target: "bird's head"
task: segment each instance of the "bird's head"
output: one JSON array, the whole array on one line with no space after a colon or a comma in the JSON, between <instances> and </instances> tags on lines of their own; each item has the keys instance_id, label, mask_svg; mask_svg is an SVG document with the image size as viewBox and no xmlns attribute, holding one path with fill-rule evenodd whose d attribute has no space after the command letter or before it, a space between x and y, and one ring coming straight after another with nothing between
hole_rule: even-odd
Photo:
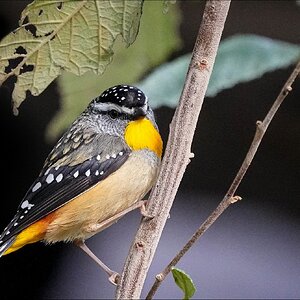
<instances>
[{"instance_id":1,"label":"bird's head","mask_svg":"<svg viewBox=\"0 0 300 300\"><path fill-rule=\"evenodd\" d=\"M101 126L104 126L111 131L120 133L124 131L129 122L145 118L149 119L157 129L152 110L148 104L148 98L139 88L129 85L117 85L107 89L99 96L92 100L88 107L88 112L101 118Z\"/></svg>"}]
</instances>

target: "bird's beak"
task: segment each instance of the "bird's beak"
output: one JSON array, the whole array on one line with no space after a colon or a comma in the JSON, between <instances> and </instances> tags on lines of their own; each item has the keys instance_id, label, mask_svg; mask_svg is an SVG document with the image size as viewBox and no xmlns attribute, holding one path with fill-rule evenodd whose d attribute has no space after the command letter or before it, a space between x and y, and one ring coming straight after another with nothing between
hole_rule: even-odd
<instances>
[{"instance_id":1,"label":"bird's beak","mask_svg":"<svg viewBox=\"0 0 300 300\"><path fill-rule=\"evenodd\" d=\"M147 109L148 105L146 103L145 105L141 107L137 107L136 106L135 111L134 113L135 117L145 117L147 114Z\"/></svg>"}]
</instances>

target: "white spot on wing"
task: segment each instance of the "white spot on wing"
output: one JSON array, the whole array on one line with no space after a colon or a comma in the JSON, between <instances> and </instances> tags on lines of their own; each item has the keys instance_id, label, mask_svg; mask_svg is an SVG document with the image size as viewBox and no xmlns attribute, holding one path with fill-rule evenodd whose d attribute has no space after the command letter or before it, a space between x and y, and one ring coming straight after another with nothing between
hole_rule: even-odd
<instances>
[{"instance_id":1,"label":"white spot on wing","mask_svg":"<svg viewBox=\"0 0 300 300\"><path fill-rule=\"evenodd\" d=\"M0 251L3 251L7 245L7 243L4 244L4 245L0 247Z\"/></svg>"},{"instance_id":2,"label":"white spot on wing","mask_svg":"<svg viewBox=\"0 0 300 300\"><path fill-rule=\"evenodd\" d=\"M24 209L28 207L29 203L29 202L30 201L26 200L21 204L21 208Z\"/></svg>"},{"instance_id":3,"label":"white spot on wing","mask_svg":"<svg viewBox=\"0 0 300 300\"><path fill-rule=\"evenodd\" d=\"M85 174L87 177L90 176L90 169L86 171Z\"/></svg>"},{"instance_id":4,"label":"white spot on wing","mask_svg":"<svg viewBox=\"0 0 300 300\"><path fill-rule=\"evenodd\" d=\"M61 173L56 177L56 181L59 183L63 178L63 174Z\"/></svg>"},{"instance_id":5,"label":"white spot on wing","mask_svg":"<svg viewBox=\"0 0 300 300\"><path fill-rule=\"evenodd\" d=\"M38 190L42 185L41 182L37 182L32 189L32 192L34 192Z\"/></svg>"},{"instance_id":6,"label":"white spot on wing","mask_svg":"<svg viewBox=\"0 0 300 300\"><path fill-rule=\"evenodd\" d=\"M104 171L102 171L101 170L100 175L103 175L104 173Z\"/></svg>"},{"instance_id":7,"label":"white spot on wing","mask_svg":"<svg viewBox=\"0 0 300 300\"><path fill-rule=\"evenodd\" d=\"M110 155L107 154L106 157L107 160L110 159Z\"/></svg>"},{"instance_id":8,"label":"white spot on wing","mask_svg":"<svg viewBox=\"0 0 300 300\"><path fill-rule=\"evenodd\" d=\"M44 175L48 175L49 172L51 168L48 168L44 174Z\"/></svg>"},{"instance_id":9,"label":"white spot on wing","mask_svg":"<svg viewBox=\"0 0 300 300\"><path fill-rule=\"evenodd\" d=\"M46 181L49 185L54 179L54 175L53 174L49 174L46 179Z\"/></svg>"},{"instance_id":10,"label":"white spot on wing","mask_svg":"<svg viewBox=\"0 0 300 300\"><path fill-rule=\"evenodd\" d=\"M79 174L79 171L78 170L73 174L74 178L77 178Z\"/></svg>"},{"instance_id":11,"label":"white spot on wing","mask_svg":"<svg viewBox=\"0 0 300 300\"><path fill-rule=\"evenodd\" d=\"M112 154L111 156L112 158L116 158L116 154Z\"/></svg>"},{"instance_id":12,"label":"white spot on wing","mask_svg":"<svg viewBox=\"0 0 300 300\"><path fill-rule=\"evenodd\" d=\"M99 160L100 160L101 156L100 158L100 155L97 155L96 159Z\"/></svg>"},{"instance_id":13,"label":"white spot on wing","mask_svg":"<svg viewBox=\"0 0 300 300\"><path fill-rule=\"evenodd\" d=\"M119 151L119 155L122 156L123 154L122 150L120 153Z\"/></svg>"}]
</instances>

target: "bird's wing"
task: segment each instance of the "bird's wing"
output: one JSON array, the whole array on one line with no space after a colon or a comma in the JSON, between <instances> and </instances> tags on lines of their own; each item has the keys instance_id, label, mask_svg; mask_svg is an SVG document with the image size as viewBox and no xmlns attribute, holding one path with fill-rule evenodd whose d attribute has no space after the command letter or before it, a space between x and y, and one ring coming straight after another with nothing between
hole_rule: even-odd
<instances>
[{"instance_id":1,"label":"bird's wing","mask_svg":"<svg viewBox=\"0 0 300 300\"><path fill-rule=\"evenodd\" d=\"M32 185L26 194L19 206L16 214L4 231L0 237L0 246L27 227L68 202L78 195L85 191L117 170L128 159L131 150L118 138L111 137L105 140L99 133L94 139L92 145L83 141L77 148L69 153L65 152L61 149L59 156L55 156L53 151L48 158L42 171L39 176ZM62 139L59 143L70 145ZM106 141L104 146L100 141ZM51 155L56 158L51 161Z\"/></svg>"}]
</instances>

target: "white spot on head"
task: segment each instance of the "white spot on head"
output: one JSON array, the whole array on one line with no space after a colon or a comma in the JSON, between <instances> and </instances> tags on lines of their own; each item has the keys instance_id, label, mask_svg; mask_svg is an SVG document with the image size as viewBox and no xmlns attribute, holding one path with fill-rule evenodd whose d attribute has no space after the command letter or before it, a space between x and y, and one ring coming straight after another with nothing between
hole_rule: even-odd
<instances>
[{"instance_id":1,"label":"white spot on head","mask_svg":"<svg viewBox=\"0 0 300 300\"><path fill-rule=\"evenodd\" d=\"M14 226L17 226L19 224L16 222L15 221Z\"/></svg>"},{"instance_id":2,"label":"white spot on head","mask_svg":"<svg viewBox=\"0 0 300 300\"><path fill-rule=\"evenodd\" d=\"M104 173L104 171L102 171L101 170L100 175L103 175Z\"/></svg>"},{"instance_id":3,"label":"white spot on head","mask_svg":"<svg viewBox=\"0 0 300 300\"><path fill-rule=\"evenodd\" d=\"M10 233L10 231L8 231L7 230L6 235L9 235Z\"/></svg>"},{"instance_id":4,"label":"white spot on head","mask_svg":"<svg viewBox=\"0 0 300 300\"><path fill-rule=\"evenodd\" d=\"M46 181L49 185L54 179L54 178L53 174L49 174L46 179Z\"/></svg>"},{"instance_id":5,"label":"white spot on head","mask_svg":"<svg viewBox=\"0 0 300 300\"><path fill-rule=\"evenodd\" d=\"M130 86L129 89L133 89L135 87Z\"/></svg>"},{"instance_id":6,"label":"white spot on head","mask_svg":"<svg viewBox=\"0 0 300 300\"><path fill-rule=\"evenodd\" d=\"M74 178L77 178L79 174L79 171L78 170L73 174Z\"/></svg>"},{"instance_id":7,"label":"white spot on head","mask_svg":"<svg viewBox=\"0 0 300 300\"><path fill-rule=\"evenodd\" d=\"M110 155L107 154L106 157L107 160L110 159Z\"/></svg>"},{"instance_id":8,"label":"white spot on head","mask_svg":"<svg viewBox=\"0 0 300 300\"><path fill-rule=\"evenodd\" d=\"M125 92L129 91L127 90L129 89L124 89Z\"/></svg>"},{"instance_id":9,"label":"white spot on head","mask_svg":"<svg viewBox=\"0 0 300 300\"><path fill-rule=\"evenodd\" d=\"M26 200L21 204L21 208L24 209L28 207L29 203L29 202L30 201Z\"/></svg>"},{"instance_id":10,"label":"white spot on head","mask_svg":"<svg viewBox=\"0 0 300 300\"><path fill-rule=\"evenodd\" d=\"M100 158L100 155L97 155L96 159L99 160L100 160L101 156Z\"/></svg>"},{"instance_id":11,"label":"white spot on head","mask_svg":"<svg viewBox=\"0 0 300 300\"><path fill-rule=\"evenodd\" d=\"M98 176L99 175L99 171L97 170L96 169L95 175Z\"/></svg>"},{"instance_id":12,"label":"white spot on head","mask_svg":"<svg viewBox=\"0 0 300 300\"><path fill-rule=\"evenodd\" d=\"M27 214L28 213L28 209L27 211L26 209L24 213Z\"/></svg>"},{"instance_id":13,"label":"white spot on head","mask_svg":"<svg viewBox=\"0 0 300 300\"><path fill-rule=\"evenodd\" d=\"M42 185L41 182L37 182L32 189L32 192L34 192L39 189Z\"/></svg>"},{"instance_id":14,"label":"white spot on head","mask_svg":"<svg viewBox=\"0 0 300 300\"><path fill-rule=\"evenodd\" d=\"M121 100L125 100L126 98L125 97L121 97Z\"/></svg>"},{"instance_id":15,"label":"white spot on head","mask_svg":"<svg viewBox=\"0 0 300 300\"><path fill-rule=\"evenodd\" d=\"M87 177L90 176L90 169L86 171L85 174Z\"/></svg>"},{"instance_id":16,"label":"white spot on head","mask_svg":"<svg viewBox=\"0 0 300 300\"><path fill-rule=\"evenodd\" d=\"M24 215L22 215L21 214L20 219L23 219L24 217Z\"/></svg>"},{"instance_id":17,"label":"white spot on head","mask_svg":"<svg viewBox=\"0 0 300 300\"><path fill-rule=\"evenodd\" d=\"M118 94L119 93L115 93L114 96L117 96Z\"/></svg>"},{"instance_id":18,"label":"white spot on head","mask_svg":"<svg viewBox=\"0 0 300 300\"><path fill-rule=\"evenodd\" d=\"M56 181L59 183L63 178L63 174L61 173L56 177Z\"/></svg>"}]
</instances>

